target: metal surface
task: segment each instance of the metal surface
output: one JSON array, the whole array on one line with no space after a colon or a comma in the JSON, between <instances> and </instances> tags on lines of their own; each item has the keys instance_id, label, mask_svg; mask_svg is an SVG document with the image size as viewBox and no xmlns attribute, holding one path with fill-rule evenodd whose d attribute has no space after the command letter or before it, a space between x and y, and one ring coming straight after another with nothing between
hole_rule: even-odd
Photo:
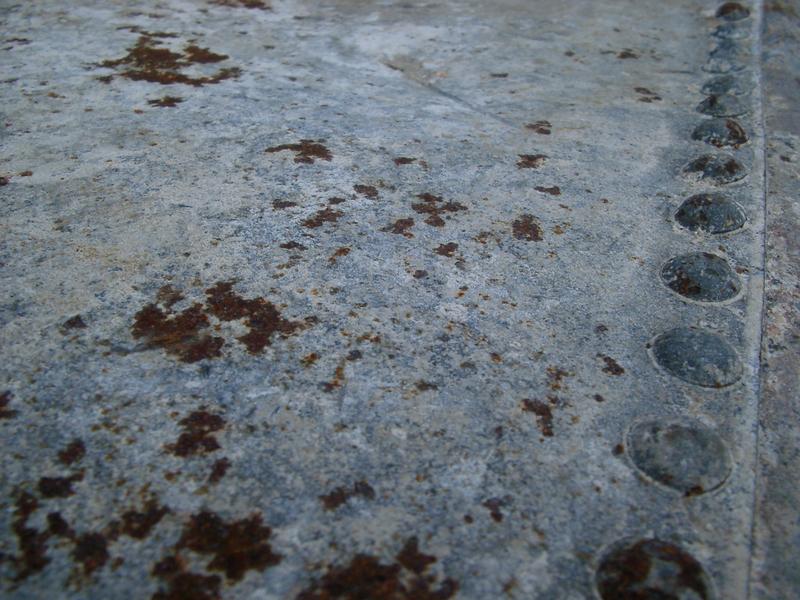
<instances>
[{"instance_id":1,"label":"metal surface","mask_svg":"<svg viewBox=\"0 0 800 600\"><path fill-rule=\"evenodd\" d=\"M796 5L784 3L714 3L705 0L426 2L204 0L113 2L2 2L2 262L0 433L7 453L0 481L0 576L8 598L645 598L792 598L798 595L797 354Z\"/></svg>"}]
</instances>

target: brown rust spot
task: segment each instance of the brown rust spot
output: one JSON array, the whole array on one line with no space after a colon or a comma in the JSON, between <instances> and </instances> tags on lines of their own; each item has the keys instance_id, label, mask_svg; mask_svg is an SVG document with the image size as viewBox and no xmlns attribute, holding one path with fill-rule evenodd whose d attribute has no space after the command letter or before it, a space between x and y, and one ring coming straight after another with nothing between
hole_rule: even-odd
<instances>
[{"instance_id":1,"label":"brown rust spot","mask_svg":"<svg viewBox=\"0 0 800 600\"><path fill-rule=\"evenodd\" d=\"M334 510L347 502L350 498L357 497L361 497L370 500L375 499L375 492L368 482L363 480L355 482L351 488L347 488L340 486L335 488L327 494L319 497L323 504L325 510Z\"/></svg>"},{"instance_id":2,"label":"brown rust spot","mask_svg":"<svg viewBox=\"0 0 800 600\"><path fill-rule=\"evenodd\" d=\"M109 557L106 538L101 533L85 533L76 539L72 555L75 561L82 564L84 574L88 575L105 565Z\"/></svg>"},{"instance_id":3,"label":"brown rust spot","mask_svg":"<svg viewBox=\"0 0 800 600\"><path fill-rule=\"evenodd\" d=\"M633 50L629 48L625 48L618 53L617 56L618 59L638 59L639 55Z\"/></svg>"},{"instance_id":4,"label":"brown rust spot","mask_svg":"<svg viewBox=\"0 0 800 600\"><path fill-rule=\"evenodd\" d=\"M141 540L146 538L154 527L161 521L164 516L170 512L170 508L163 506L159 506L155 499L150 499L145 505L143 511L129 510L122 514L122 522L121 529L122 533L132 538Z\"/></svg>"},{"instance_id":5,"label":"brown rust spot","mask_svg":"<svg viewBox=\"0 0 800 600\"><path fill-rule=\"evenodd\" d=\"M335 223L344 213L329 207L327 207L318 211L312 216L306 219L301 223L304 227L311 228L316 228L320 227L327 222Z\"/></svg>"},{"instance_id":6,"label":"brown rust spot","mask_svg":"<svg viewBox=\"0 0 800 600\"><path fill-rule=\"evenodd\" d=\"M393 159L393 162L398 166L406 165L414 163L417 159L416 158L406 157L398 157Z\"/></svg>"},{"instance_id":7,"label":"brown rust spot","mask_svg":"<svg viewBox=\"0 0 800 600\"><path fill-rule=\"evenodd\" d=\"M634 90L641 95L638 99L638 101L647 103L651 103L655 101L661 101L662 99L659 95L644 87L635 87Z\"/></svg>"},{"instance_id":8,"label":"brown rust spot","mask_svg":"<svg viewBox=\"0 0 800 600\"><path fill-rule=\"evenodd\" d=\"M520 160L517 163L517 167L521 169L524 168L536 169L544 164L548 157L543 154L536 154L532 155L528 154L518 154Z\"/></svg>"},{"instance_id":9,"label":"brown rust spot","mask_svg":"<svg viewBox=\"0 0 800 600\"><path fill-rule=\"evenodd\" d=\"M273 153L284 151L292 151L296 153L294 160L295 163L313 164L317 160L322 160L330 162L332 159L332 155L328 149L321 143L323 140L317 141L306 139L302 139L299 143L289 144L284 144L269 148L264 152Z\"/></svg>"},{"instance_id":10,"label":"brown rust spot","mask_svg":"<svg viewBox=\"0 0 800 600\"><path fill-rule=\"evenodd\" d=\"M81 315L75 315L64 322L61 326L62 330L79 329L85 329L87 326L83 319Z\"/></svg>"},{"instance_id":11,"label":"brown rust spot","mask_svg":"<svg viewBox=\"0 0 800 600\"><path fill-rule=\"evenodd\" d=\"M188 45L183 49L189 61L189 62L203 64L216 63L226 60L228 56L211 52L208 48L204 48L194 45Z\"/></svg>"},{"instance_id":12,"label":"brown rust spot","mask_svg":"<svg viewBox=\"0 0 800 600\"><path fill-rule=\"evenodd\" d=\"M617 376L621 375L625 373L625 369L620 365L612 358L606 355L598 354L598 357L604 361L605 367L601 370L604 372L611 375Z\"/></svg>"},{"instance_id":13,"label":"brown rust spot","mask_svg":"<svg viewBox=\"0 0 800 600\"><path fill-rule=\"evenodd\" d=\"M359 184L355 184L353 188L355 192L366 197L370 199L377 199L379 194L378 189L374 186Z\"/></svg>"},{"instance_id":14,"label":"brown rust spot","mask_svg":"<svg viewBox=\"0 0 800 600\"><path fill-rule=\"evenodd\" d=\"M287 242L280 244L280 247L286 249L303 251L307 249L304 245L298 242L292 240L292 241Z\"/></svg>"},{"instance_id":15,"label":"brown rust spot","mask_svg":"<svg viewBox=\"0 0 800 600\"><path fill-rule=\"evenodd\" d=\"M420 380L415 383L416 388L420 391L438 390L438 385L424 380Z\"/></svg>"},{"instance_id":16,"label":"brown rust spot","mask_svg":"<svg viewBox=\"0 0 800 600\"><path fill-rule=\"evenodd\" d=\"M433 251L441 256L452 257L458 247L458 244L453 242L442 244L440 245Z\"/></svg>"},{"instance_id":17,"label":"brown rust spot","mask_svg":"<svg viewBox=\"0 0 800 600\"><path fill-rule=\"evenodd\" d=\"M52 512L47 515L48 530L50 534L69 539L74 539L75 535L74 531L59 512Z\"/></svg>"},{"instance_id":18,"label":"brown rust spot","mask_svg":"<svg viewBox=\"0 0 800 600\"><path fill-rule=\"evenodd\" d=\"M292 201L286 201L277 199L272 201L272 205L274 209L279 210L297 206L297 203Z\"/></svg>"},{"instance_id":19,"label":"brown rust spot","mask_svg":"<svg viewBox=\"0 0 800 600\"><path fill-rule=\"evenodd\" d=\"M550 122L545 120L541 120L533 123L526 124L526 128L531 130L539 134L550 135L552 126Z\"/></svg>"},{"instance_id":20,"label":"brown rust spot","mask_svg":"<svg viewBox=\"0 0 800 600\"><path fill-rule=\"evenodd\" d=\"M401 235L407 238L414 238L413 234L409 231L415 224L413 218L402 218L397 220L392 224L381 229L381 231Z\"/></svg>"},{"instance_id":21,"label":"brown rust spot","mask_svg":"<svg viewBox=\"0 0 800 600\"><path fill-rule=\"evenodd\" d=\"M49 532L41 532L27 525L28 518L39 508L36 498L27 492L22 491L16 498L14 516L12 523L12 530L17 537L19 552L17 556L11 557L11 561L16 571L14 581L19 582L42 570L51 561L46 555Z\"/></svg>"},{"instance_id":22,"label":"brown rust spot","mask_svg":"<svg viewBox=\"0 0 800 600\"><path fill-rule=\"evenodd\" d=\"M566 388L566 384L564 383L564 379L571 376L572 374L565 370L557 366L549 366L546 370L548 381L548 385L552 391L556 391L561 390Z\"/></svg>"},{"instance_id":23,"label":"brown rust spot","mask_svg":"<svg viewBox=\"0 0 800 600\"><path fill-rule=\"evenodd\" d=\"M313 365L320 357L316 352L312 352L302 358L300 362L303 366L307 368Z\"/></svg>"},{"instance_id":24,"label":"brown rust spot","mask_svg":"<svg viewBox=\"0 0 800 600\"><path fill-rule=\"evenodd\" d=\"M222 6L235 7L239 7L251 9L272 10L271 6L262 0L210 0L211 3Z\"/></svg>"},{"instance_id":25,"label":"brown rust spot","mask_svg":"<svg viewBox=\"0 0 800 600\"><path fill-rule=\"evenodd\" d=\"M347 566L339 567L329 566L327 571L320 580L313 581L308 588L299 594L296 600L378 600L446 600L455 596L458 589L458 582L449 578L445 579L437 586L435 575L426 572L437 559L419 552L417 538L410 538L396 557L396 562L387 565L382 563L377 557L365 554L356 554Z\"/></svg>"},{"instance_id":26,"label":"brown rust spot","mask_svg":"<svg viewBox=\"0 0 800 600\"><path fill-rule=\"evenodd\" d=\"M210 571L223 572L229 581L240 581L248 570L262 571L277 564L282 560L282 556L273 552L269 542L271 529L263 525L261 515L257 513L238 521L225 522L218 514L207 511L202 511L191 516L176 547L180 549L188 549L200 554L213 555L205 567Z\"/></svg>"},{"instance_id":27,"label":"brown rust spot","mask_svg":"<svg viewBox=\"0 0 800 600\"><path fill-rule=\"evenodd\" d=\"M330 393L337 389L341 387L344 381L345 377L345 373L344 364L340 362L340 363L334 371L334 375L331 381L322 384L322 388L326 393Z\"/></svg>"},{"instance_id":28,"label":"brown rust spot","mask_svg":"<svg viewBox=\"0 0 800 600\"><path fill-rule=\"evenodd\" d=\"M226 55L216 54L207 49L191 44L185 46L182 53L173 51L160 45L159 37L173 37L175 34L160 34L140 31L140 36L135 45L128 49L128 54L118 59L102 61L99 66L117 69L120 76L136 81L145 81L164 85L177 84L184 84L198 87L207 84L216 84L223 80L238 77L241 70L235 67L223 68L212 75L195 77L186 74L182 71L194 64L216 63L228 59Z\"/></svg>"},{"instance_id":29,"label":"brown rust spot","mask_svg":"<svg viewBox=\"0 0 800 600\"><path fill-rule=\"evenodd\" d=\"M540 225L533 215L527 214L522 214L512 224L512 230L514 238L525 241L542 241L542 229Z\"/></svg>"},{"instance_id":30,"label":"brown rust spot","mask_svg":"<svg viewBox=\"0 0 800 600\"><path fill-rule=\"evenodd\" d=\"M212 484L218 483L225 475L231 464L228 458L224 457L217 460L213 463L211 472L208 478L208 482Z\"/></svg>"},{"instance_id":31,"label":"brown rust spot","mask_svg":"<svg viewBox=\"0 0 800 600\"><path fill-rule=\"evenodd\" d=\"M559 196L561 193L560 187L556 186L547 187L543 186L536 186L534 189L539 192L555 196Z\"/></svg>"},{"instance_id":32,"label":"brown rust spot","mask_svg":"<svg viewBox=\"0 0 800 600\"><path fill-rule=\"evenodd\" d=\"M84 442L80 439L76 439L71 442L62 450L58 454L58 460L63 464L68 466L81 460L86 455L86 450Z\"/></svg>"},{"instance_id":33,"label":"brown rust spot","mask_svg":"<svg viewBox=\"0 0 800 600\"><path fill-rule=\"evenodd\" d=\"M75 494L71 486L74 482L83 480L83 473L78 473L68 477L41 477L38 483L38 492L45 498L64 498Z\"/></svg>"},{"instance_id":34,"label":"brown rust spot","mask_svg":"<svg viewBox=\"0 0 800 600\"><path fill-rule=\"evenodd\" d=\"M489 498L481 504L486 508L489 509L491 518L496 522L502 522L504 517L500 509L508 503L506 499L502 498L494 498Z\"/></svg>"},{"instance_id":35,"label":"brown rust spot","mask_svg":"<svg viewBox=\"0 0 800 600\"><path fill-rule=\"evenodd\" d=\"M209 321L201 304L196 303L177 314L169 306L163 310L155 304L148 304L135 315L135 321L131 331L134 339L144 339L147 348L160 348L184 362L192 363L203 359L221 356L220 350L224 343L224 339L210 335L202 331L209 327Z\"/></svg>"},{"instance_id":36,"label":"brown rust spot","mask_svg":"<svg viewBox=\"0 0 800 600\"><path fill-rule=\"evenodd\" d=\"M527 412L531 412L535 414L537 418L537 425L544 437L553 437L553 418L552 411L549 405L539 400L522 399L522 409Z\"/></svg>"},{"instance_id":37,"label":"brown rust spot","mask_svg":"<svg viewBox=\"0 0 800 600\"><path fill-rule=\"evenodd\" d=\"M166 445L166 449L173 454L180 457L185 457L209 453L221 449L218 441L212 434L223 429L225 425L225 421L220 415L212 414L204 410L199 410L193 412L179 422L183 429L176 443Z\"/></svg>"},{"instance_id":38,"label":"brown rust spot","mask_svg":"<svg viewBox=\"0 0 800 600\"><path fill-rule=\"evenodd\" d=\"M712 597L702 567L692 556L675 544L656 539L646 539L616 550L603 559L597 570L597 587L603 599L673 598L684 597L692 597L705 600ZM651 578L651 571L656 568L659 573Z\"/></svg>"},{"instance_id":39,"label":"brown rust spot","mask_svg":"<svg viewBox=\"0 0 800 600\"><path fill-rule=\"evenodd\" d=\"M183 563L178 556L167 556L153 566L152 572L154 576L167 582L168 586L167 590L159 590L153 595L151 600L221 600L220 588L222 581L218 575L204 575L186 571Z\"/></svg>"},{"instance_id":40,"label":"brown rust spot","mask_svg":"<svg viewBox=\"0 0 800 600\"><path fill-rule=\"evenodd\" d=\"M346 256L352 251L349 247L340 247L329 257L328 261L330 265L336 264L338 258Z\"/></svg>"},{"instance_id":41,"label":"brown rust spot","mask_svg":"<svg viewBox=\"0 0 800 600\"><path fill-rule=\"evenodd\" d=\"M5 391L0 394L0 419L9 419L15 417L18 413L18 411L9 409L8 407L13 397L12 393L9 391Z\"/></svg>"},{"instance_id":42,"label":"brown rust spot","mask_svg":"<svg viewBox=\"0 0 800 600\"><path fill-rule=\"evenodd\" d=\"M243 320L249 331L236 339L244 344L250 353L256 354L262 351L266 346L271 345L273 336L278 335L287 337L295 333L305 325L302 323L288 320L283 318L275 305L261 297L246 299L232 291L233 281L218 283L206 290L208 312L221 321Z\"/></svg>"},{"instance_id":43,"label":"brown rust spot","mask_svg":"<svg viewBox=\"0 0 800 600\"><path fill-rule=\"evenodd\" d=\"M461 211L466 211L467 207L457 202L450 201L444 202L442 197L427 193L423 193L416 196L423 202L412 204L412 208L416 213L427 215L424 221L426 224L437 227L444 227L445 221L441 216Z\"/></svg>"},{"instance_id":44,"label":"brown rust spot","mask_svg":"<svg viewBox=\"0 0 800 600\"><path fill-rule=\"evenodd\" d=\"M418 538L415 536L408 539L398 555L397 556L397 562L410 571L419 576L426 571L428 567L436 562L437 558L434 556L421 553L418 548Z\"/></svg>"},{"instance_id":45,"label":"brown rust spot","mask_svg":"<svg viewBox=\"0 0 800 600\"><path fill-rule=\"evenodd\" d=\"M183 102L183 98L175 96L168 96L168 95L161 98L155 99L151 99L147 101L149 105L159 107L176 107L176 105Z\"/></svg>"}]
</instances>

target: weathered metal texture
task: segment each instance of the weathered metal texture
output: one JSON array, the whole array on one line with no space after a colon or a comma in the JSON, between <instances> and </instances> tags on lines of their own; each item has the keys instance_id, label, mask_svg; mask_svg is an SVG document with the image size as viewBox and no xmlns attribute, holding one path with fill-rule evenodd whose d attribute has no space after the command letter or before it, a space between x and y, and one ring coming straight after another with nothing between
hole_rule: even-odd
<instances>
[{"instance_id":1,"label":"weathered metal texture","mask_svg":"<svg viewBox=\"0 0 800 600\"><path fill-rule=\"evenodd\" d=\"M800 113L797 100L800 89L800 57L797 50L800 39L800 1L766 2L763 33L763 90L765 107L767 199L766 206L766 293L762 350L759 434L759 467L751 597L760 599L795 599L800 592L800 436L800 237L800 151Z\"/></svg>"},{"instance_id":2,"label":"weathered metal texture","mask_svg":"<svg viewBox=\"0 0 800 600\"><path fill-rule=\"evenodd\" d=\"M4 4L2 212L2 439L9 452L3 469L0 571L8 598L613 598L655 590L680 597L729 599L747 596L753 538L764 255L764 150L760 86L760 5L695 0L624 2L319 2L242 0L104 3L87 1ZM779 563L785 544L773 538L763 573Z\"/></svg>"}]
</instances>

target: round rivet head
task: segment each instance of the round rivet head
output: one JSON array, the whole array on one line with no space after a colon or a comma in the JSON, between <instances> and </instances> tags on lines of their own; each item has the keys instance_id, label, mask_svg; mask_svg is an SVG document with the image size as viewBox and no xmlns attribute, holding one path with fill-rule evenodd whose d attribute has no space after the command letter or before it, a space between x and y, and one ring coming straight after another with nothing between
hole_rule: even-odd
<instances>
[{"instance_id":1,"label":"round rivet head","mask_svg":"<svg viewBox=\"0 0 800 600\"><path fill-rule=\"evenodd\" d=\"M636 424L631 429L627 438L628 455L636 468L648 477L687 496L693 496L709 492L720 487L727 479L731 471L731 459L724 441L712 430L698 423L683 424L679 423L662 423L655 420Z\"/></svg>"},{"instance_id":2,"label":"round rivet head","mask_svg":"<svg viewBox=\"0 0 800 600\"><path fill-rule=\"evenodd\" d=\"M686 164L683 169L683 173L689 177L722 185L727 184L743 179L746 175L746 171L743 165L731 156L727 154L711 155L713 154L707 154L699 157Z\"/></svg>"},{"instance_id":3,"label":"round rivet head","mask_svg":"<svg viewBox=\"0 0 800 600\"><path fill-rule=\"evenodd\" d=\"M735 21L745 19L750 15L750 10L738 2L725 2L716 10L716 17L729 21Z\"/></svg>"},{"instance_id":4,"label":"round rivet head","mask_svg":"<svg viewBox=\"0 0 800 600\"><path fill-rule=\"evenodd\" d=\"M736 203L719 194L707 193L694 195L684 200L675 215L676 221L682 226L692 231L701 231L712 234L720 234L732 232L742 228L746 221L745 213Z\"/></svg>"},{"instance_id":5,"label":"round rivet head","mask_svg":"<svg viewBox=\"0 0 800 600\"><path fill-rule=\"evenodd\" d=\"M749 36L750 32L750 28L734 22L728 22L718 25L712 32L712 36L718 39L733 39L740 40Z\"/></svg>"},{"instance_id":6,"label":"round rivet head","mask_svg":"<svg viewBox=\"0 0 800 600\"><path fill-rule=\"evenodd\" d=\"M700 124L696 127L692 134L692 139L699 141L703 141L718 147L732 147L737 148L748 141L747 134L741 125L736 121L732 119L717 118L719 119L711 119Z\"/></svg>"},{"instance_id":7,"label":"round rivet head","mask_svg":"<svg viewBox=\"0 0 800 600\"><path fill-rule=\"evenodd\" d=\"M733 75L720 75L709 80L702 86L702 93L712 95L728 94L739 95L743 95L746 91L741 80L737 77Z\"/></svg>"},{"instance_id":8,"label":"round rivet head","mask_svg":"<svg viewBox=\"0 0 800 600\"><path fill-rule=\"evenodd\" d=\"M689 299L701 302L722 302L737 296L741 289L741 284L738 277L726 260L714 254L703 252L697 252L674 257L665 263L661 271L661 277L664 283L672 290L678 294Z\"/></svg>"},{"instance_id":9,"label":"round rivet head","mask_svg":"<svg viewBox=\"0 0 800 600\"><path fill-rule=\"evenodd\" d=\"M710 95L697 105L696 110L703 114L716 117L734 117L747 113L747 108L743 101L731 94L717 94Z\"/></svg>"},{"instance_id":10,"label":"round rivet head","mask_svg":"<svg viewBox=\"0 0 800 600\"><path fill-rule=\"evenodd\" d=\"M683 548L670 542L653 538L633 541L627 541L616 544L603 556L596 572L595 578L597 589L602 600L713 600L713 589L709 578L701 564Z\"/></svg>"},{"instance_id":11,"label":"round rivet head","mask_svg":"<svg viewBox=\"0 0 800 600\"><path fill-rule=\"evenodd\" d=\"M712 332L689 327L680 327L666 332L656 337L650 344L654 361L668 373L684 381L698 386L710 388L722 388L733 384L742 377L742 366L734 349L724 338Z\"/></svg>"}]
</instances>

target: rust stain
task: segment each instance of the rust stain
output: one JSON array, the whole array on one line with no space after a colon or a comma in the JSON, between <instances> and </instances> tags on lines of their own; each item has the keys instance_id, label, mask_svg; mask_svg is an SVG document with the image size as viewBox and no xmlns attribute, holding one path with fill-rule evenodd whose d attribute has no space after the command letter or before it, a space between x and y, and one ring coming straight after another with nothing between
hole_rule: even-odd
<instances>
[{"instance_id":1,"label":"rust stain","mask_svg":"<svg viewBox=\"0 0 800 600\"><path fill-rule=\"evenodd\" d=\"M119 75L130 80L157 83L164 85L183 84L199 87L208 84L215 84L227 79L238 77L241 72L239 68L233 67L219 69L214 75L194 77L186 74L182 71L194 64L204 64L217 63L227 59L228 55L212 53L209 49L190 44L185 45L182 52L176 52L161 46L158 38L175 37L175 34L159 32L155 33L142 31L134 27L130 30L141 34L134 46L128 49L128 54L120 58L105 60L99 64L103 67L117 69Z\"/></svg>"},{"instance_id":2,"label":"rust stain","mask_svg":"<svg viewBox=\"0 0 800 600\"><path fill-rule=\"evenodd\" d=\"M528 154L518 154L520 160L517 163L517 167L521 169L525 168L536 169L543 165L549 157L543 154L536 154L532 155Z\"/></svg>"},{"instance_id":3,"label":"rust stain","mask_svg":"<svg viewBox=\"0 0 800 600\"><path fill-rule=\"evenodd\" d=\"M375 499L375 492L368 482L363 480L355 482L351 488L348 488L340 486L335 488L327 494L319 497L326 511L334 510L347 502L350 498L357 497L361 497L370 500Z\"/></svg>"},{"instance_id":4,"label":"rust stain","mask_svg":"<svg viewBox=\"0 0 800 600\"><path fill-rule=\"evenodd\" d=\"M539 134L546 135L550 135L552 126L550 122L545 120L541 120L533 123L526 124L526 128L531 130Z\"/></svg>"},{"instance_id":5,"label":"rust stain","mask_svg":"<svg viewBox=\"0 0 800 600\"><path fill-rule=\"evenodd\" d=\"M334 223L345 213L328 207L320 210L312 216L306 219L301 223L304 227L311 228L317 228L328 222Z\"/></svg>"},{"instance_id":6,"label":"rust stain","mask_svg":"<svg viewBox=\"0 0 800 600\"><path fill-rule=\"evenodd\" d=\"M0 394L0 419L9 419L15 417L18 413L18 411L10 409L8 407L14 395L9 391L5 391Z\"/></svg>"},{"instance_id":7,"label":"rust stain","mask_svg":"<svg viewBox=\"0 0 800 600\"><path fill-rule=\"evenodd\" d=\"M179 422L183 429L176 443L166 445L166 449L173 454L180 457L186 457L213 452L221 448L218 441L212 434L223 429L226 421L219 415L213 414L202 409L191 413Z\"/></svg>"},{"instance_id":8,"label":"rust stain","mask_svg":"<svg viewBox=\"0 0 800 600\"><path fill-rule=\"evenodd\" d=\"M457 202L450 201L444 202L442 197L427 193L423 193L416 196L423 202L412 204L412 209L417 213L426 215L424 222L429 225L437 227L444 227L445 221L441 216L461 211L466 211L467 207Z\"/></svg>"},{"instance_id":9,"label":"rust stain","mask_svg":"<svg viewBox=\"0 0 800 600\"><path fill-rule=\"evenodd\" d=\"M171 96L165 96L158 99L152 99L147 101L149 105L159 107L175 107L184 101L181 97Z\"/></svg>"},{"instance_id":10,"label":"rust stain","mask_svg":"<svg viewBox=\"0 0 800 600\"><path fill-rule=\"evenodd\" d=\"M308 139L302 139L299 143L289 144L284 144L269 148L264 152L273 153L284 151L292 151L296 153L294 160L295 163L313 164L317 160L322 160L330 162L332 159L332 154L321 142L325 140L316 141Z\"/></svg>"},{"instance_id":11,"label":"rust stain","mask_svg":"<svg viewBox=\"0 0 800 600\"><path fill-rule=\"evenodd\" d=\"M449 243L441 244L433 251L442 256L448 257L452 257L458 247L458 243L451 242Z\"/></svg>"},{"instance_id":12,"label":"rust stain","mask_svg":"<svg viewBox=\"0 0 800 600\"><path fill-rule=\"evenodd\" d=\"M355 184L353 188L355 192L364 196L370 199L377 199L379 194L378 189L374 186L359 184Z\"/></svg>"},{"instance_id":13,"label":"rust stain","mask_svg":"<svg viewBox=\"0 0 800 600\"><path fill-rule=\"evenodd\" d=\"M347 565L341 567L329 566L322 578L313 582L297 596L297 600L369 599L394 600L447 600L454 597L458 590L458 582L450 578L445 579L437 585L436 576L428 572L429 567L437 561L436 557L419 553L417 537L410 537L397 555L394 563L384 564L377 557L361 553L355 555Z\"/></svg>"},{"instance_id":14,"label":"rust stain","mask_svg":"<svg viewBox=\"0 0 800 600\"><path fill-rule=\"evenodd\" d=\"M540 225L533 215L527 214L522 214L519 218L514 221L512 225L512 230L514 238L525 241L543 241L542 230Z\"/></svg>"},{"instance_id":15,"label":"rust stain","mask_svg":"<svg viewBox=\"0 0 800 600\"><path fill-rule=\"evenodd\" d=\"M248 570L262 571L281 562L282 556L273 552L269 540L272 533L271 529L263 524L261 515L255 512L248 517L237 521L226 522L218 515L209 511L202 511L191 516L176 546L178 550L187 549L199 554L212 555L211 559L206 566L206 570L224 573L228 581L240 581Z\"/></svg>"},{"instance_id":16,"label":"rust stain","mask_svg":"<svg viewBox=\"0 0 800 600\"><path fill-rule=\"evenodd\" d=\"M553 418L552 411L549 405L539 400L522 399L522 409L527 412L531 412L535 414L537 418L537 424L543 436L548 437L552 437L554 433L553 428Z\"/></svg>"},{"instance_id":17,"label":"rust stain","mask_svg":"<svg viewBox=\"0 0 800 600\"><path fill-rule=\"evenodd\" d=\"M402 218L397 220L392 224L381 229L381 231L401 235L407 238L412 238L415 236L409 231L415 224L413 218Z\"/></svg>"}]
</instances>

